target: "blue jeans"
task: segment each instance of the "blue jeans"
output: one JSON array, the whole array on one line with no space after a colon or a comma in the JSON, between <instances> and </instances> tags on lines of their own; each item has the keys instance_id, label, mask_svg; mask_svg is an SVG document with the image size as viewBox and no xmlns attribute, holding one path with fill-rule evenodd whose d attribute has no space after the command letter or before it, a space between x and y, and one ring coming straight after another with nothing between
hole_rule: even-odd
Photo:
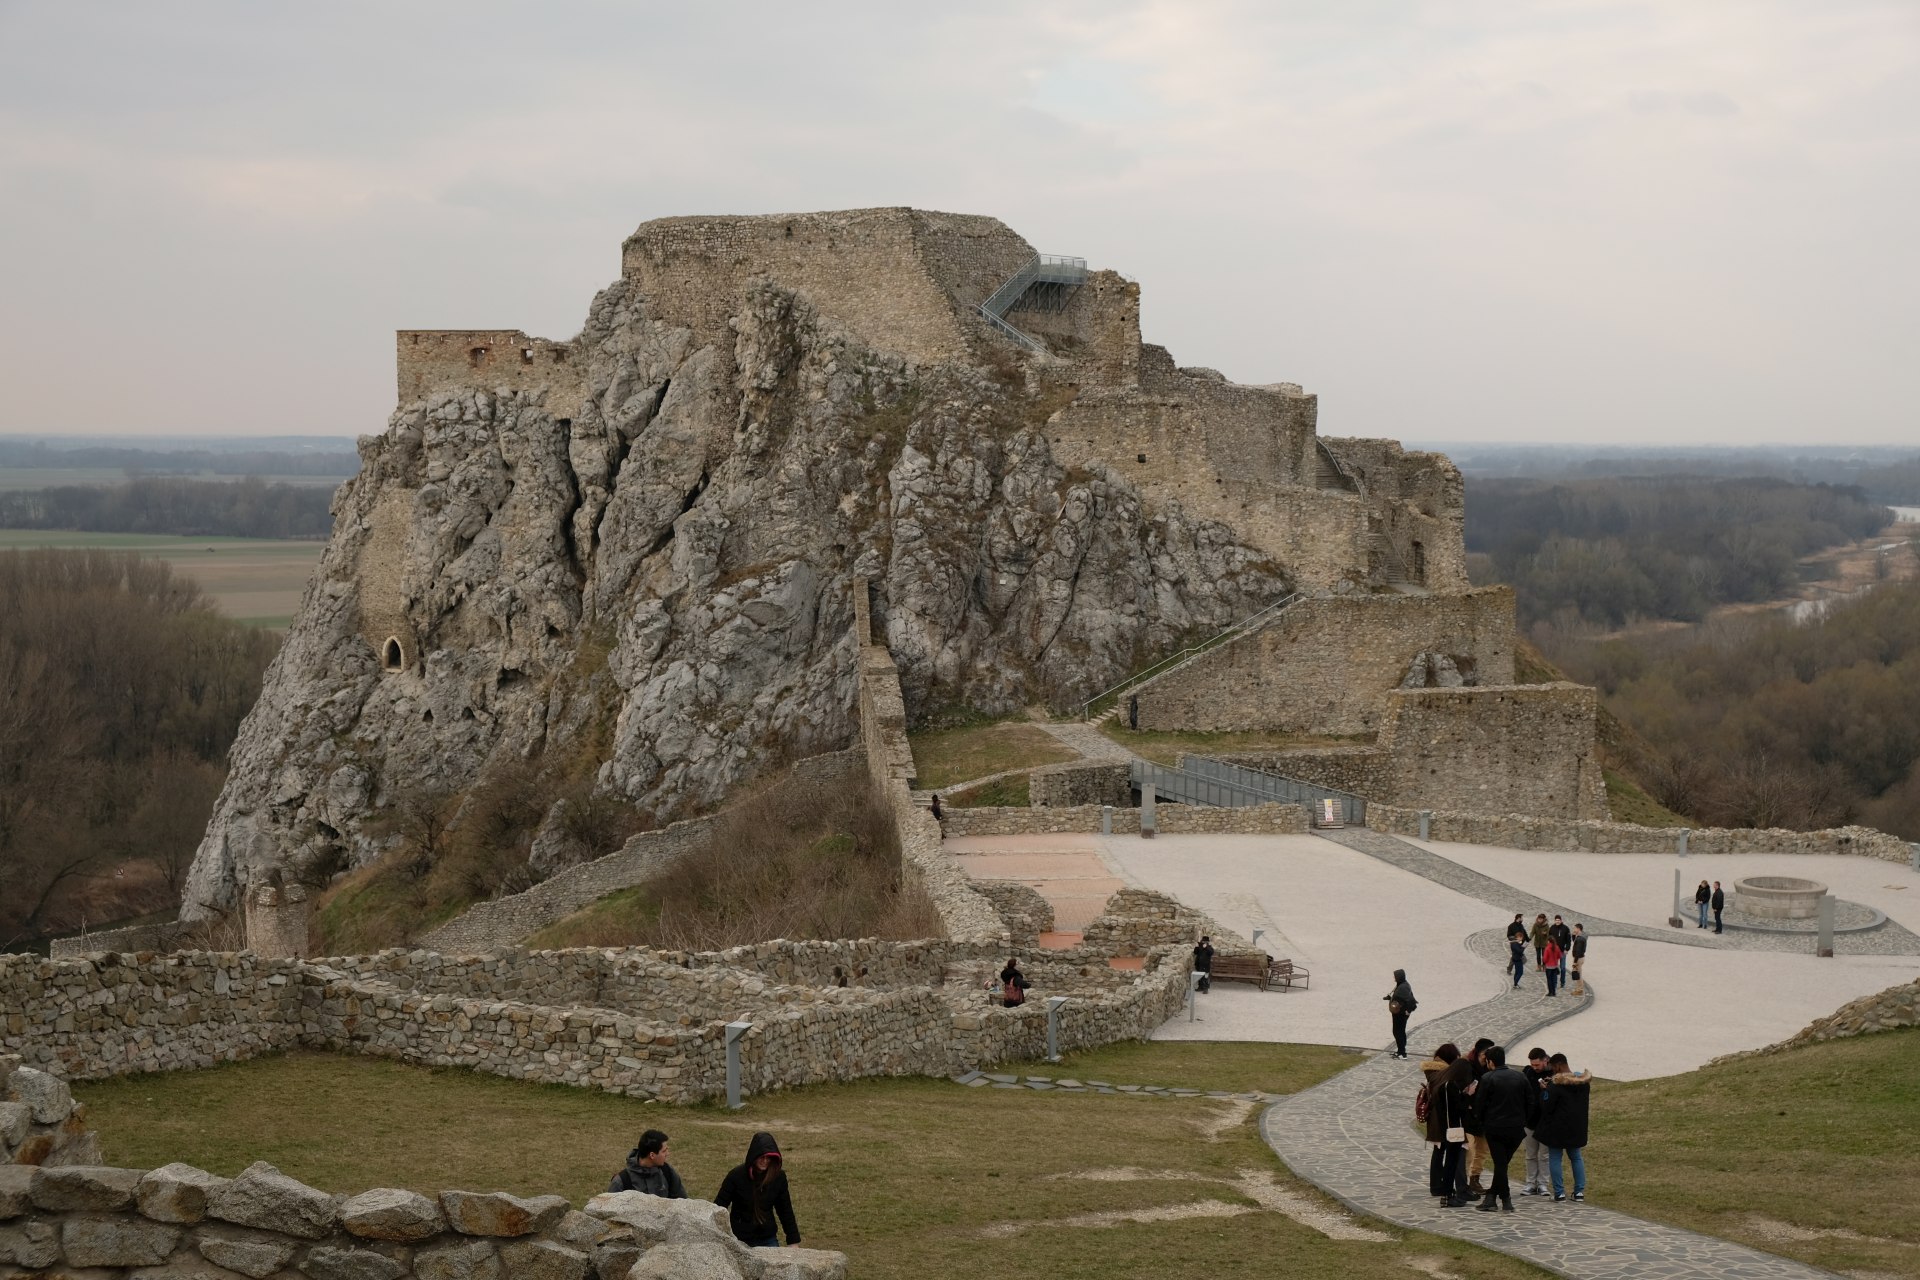
<instances>
[{"instance_id":1,"label":"blue jeans","mask_svg":"<svg viewBox=\"0 0 1920 1280\"><path fill-rule=\"evenodd\" d=\"M1586 1181L1582 1148L1569 1148L1564 1150L1572 1171L1575 1193L1584 1193ZM1560 1197L1563 1193L1560 1157L1563 1150L1549 1147L1546 1152L1550 1176L1551 1189L1555 1197Z\"/></svg>"},{"instance_id":2,"label":"blue jeans","mask_svg":"<svg viewBox=\"0 0 1920 1280\"><path fill-rule=\"evenodd\" d=\"M1510 968L1513 974L1513 986L1518 987L1523 979L1525 968L1525 944L1519 943L1510 943Z\"/></svg>"},{"instance_id":3,"label":"blue jeans","mask_svg":"<svg viewBox=\"0 0 1920 1280\"><path fill-rule=\"evenodd\" d=\"M762 1239L744 1242L753 1248L774 1248L779 1247L779 1239L776 1233Z\"/></svg>"},{"instance_id":4,"label":"blue jeans","mask_svg":"<svg viewBox=\"0 0 1920 1280\"><path fill-rule=\"evenodd\" d=\"M1705 902L1698 902L1698 919L1697 923L1698 927L1704 929L1707 924L1707 917L1709 908L1709 904Z\"/></svg>"}]
</instances>

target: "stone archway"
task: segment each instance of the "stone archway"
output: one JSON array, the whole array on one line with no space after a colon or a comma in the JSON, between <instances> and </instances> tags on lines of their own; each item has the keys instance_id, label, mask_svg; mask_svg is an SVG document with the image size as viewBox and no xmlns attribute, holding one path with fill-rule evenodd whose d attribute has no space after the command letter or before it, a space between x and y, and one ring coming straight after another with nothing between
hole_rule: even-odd
<instances>
[{"instance_id":1,"label":"stone archway","mask_svg":"<svg viewBox=\"0 0 1920 1280\"><path fill-rule=\"evenodd\" d=\"M388 672L403 670L405 663L404 647L398 636L389 636L382 645L382 666Z\"/></svg>"}]
</instances>

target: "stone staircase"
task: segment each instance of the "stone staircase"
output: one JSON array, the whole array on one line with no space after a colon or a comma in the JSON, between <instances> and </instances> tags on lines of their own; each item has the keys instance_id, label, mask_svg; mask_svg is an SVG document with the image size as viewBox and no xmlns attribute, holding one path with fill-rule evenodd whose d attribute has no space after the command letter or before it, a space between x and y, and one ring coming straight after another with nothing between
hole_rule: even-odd
<instances>
[{"instance_id":1,"label":"stone staircase","mask_svg":"<svg viewBox=\"0 0 1920 1280\"><path fill-rule=\"evenodd\" d=\"M1292 592L1219 633L1154 664L1117 685L1093 696L1082 704L1082 719L1096 727L1105 724L1124 711L1128 698L1158 680L1190 665L1227 642L1261 629L1277 617L1301 595L1297 592ZM1111 697L1113 702L1096 712L1094 706Z\"/></svg>"}]
</instances>

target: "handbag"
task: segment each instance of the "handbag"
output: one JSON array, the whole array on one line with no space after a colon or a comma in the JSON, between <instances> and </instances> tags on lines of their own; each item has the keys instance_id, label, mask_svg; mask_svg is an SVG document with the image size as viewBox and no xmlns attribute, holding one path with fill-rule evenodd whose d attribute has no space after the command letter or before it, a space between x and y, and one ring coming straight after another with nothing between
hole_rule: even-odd
<instances>
[{"instance_id":1,"label":"handbag","mask_svg":"<svg viewBox=\"0 0 1920 1280\"><path fill-rule=\"evenodd\" d=\"M1445 1141L1452 1144L1464 1144L1468 1138L1463 1126L1450 1126L1444 1132Z\"/></svg>"},{"instance_id":2,"label":"handbag","mask_svg":"<svg viewBox=\"0 0 1920 1280\"><path fill-rule=\"evenodd\" d=\"M1389 1007L1390 1014L1397 1015L1403 1012L1401 1004L1397 1001L1389 1001Z\"/></svg>"}]
</instances>

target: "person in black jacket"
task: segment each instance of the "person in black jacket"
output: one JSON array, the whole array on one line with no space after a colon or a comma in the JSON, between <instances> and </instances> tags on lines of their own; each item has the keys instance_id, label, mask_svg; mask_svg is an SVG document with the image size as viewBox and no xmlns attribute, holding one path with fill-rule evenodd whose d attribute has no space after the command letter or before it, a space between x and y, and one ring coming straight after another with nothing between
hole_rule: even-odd
<instances>
[{"instance_id":1,"label":"person in black jacket","mask_svg":"<svg viewBox=\"0 0 1920 1280\"><path fill-rule=\"evenodd\" d=\"M1466 1174L1466 1192L1470 1195L1483 1195L1486 1189L1479 1184L1480 1173L1490 1158L1490 1149L1476 1111L1469 1100L1460 1120L1468 1136L1468 1148ZM1467 1093L1470 1100L1477 1087L1479 1079L1491 1068L1485 1054L1494 1046L1491 1039L1483 1037L1476 1040L1473 1047L1466 1056L1471 1074Z\"/></svg>"},{"instance_id":2,"label":"person in black jacket","mask_svg":"<svg viewBox=\"0 0 1920 1280\"><path fill-rule=\"evenodd\" d=\"M1025 1002L1025 991L1029 988L1029 983L1019 968L1016 959L1010 957L1006 965L1000 973L1003 1006L1008 1008L1017 1007Z\"/></svg>"},{"instance_id":3,"label":"person in black jacket","mask_svg":"<svg viewBox=\"0 0 1920 1280\"><path fill-rule=\"evenodd\" d=\"M1447 1128L1459 1128L1465 1133L1470 1122L1475 1076L1472 1054L1460 1055L1452 1044L1442 1046L1435 1058L1445 1064L1430 1089L1429 1116L1438 1112L1442 1147L1442 1182L1450 1192L1442 1207L1457 1208L1470 1203L1468 1173L1466 1165L1467 1141L1455 1143L1444 1141Z\"/></svg>"},{"instance_id":4,"label":"person in black jacket","mask_svg":"<svg viewBox=\"0 0 1920 1280\"><path fill-rule=\"evenodd\" d=\"M1710 901L1714 919L1714 931L1717 935L1723 932L1722 913L1725 907L1725 895L1720 882L1714 881Z\"/></svg>"},{"instance_id":5,"label":"person in black jacket","mask_svg":"<svg viewBox=\"0 0 1920 1280\"><path fill-rule=\"evenodd\" d=\"M680 1177L667 1160L669 1143L668 1134L651 1128L642 1134L637 1145L628 1155L625 1167L613 1177L608 1187L609 1192L636 1191L665 1198L687 1198L685 1187Z\"/></svg>"},{"instance_id":6,"label":"person in black jacket","mask_svg":"<svg viewBox=\"0 0 1920 1280\"><path fill-rule=\"evenodd\" d=\"M1573 934L1561 915L1556 914L1549 928L1549 936L1558 944L1561 953L1560 972L1560 985L1563 989L1566 985L1568 958Z\"/></svg>"},{"instance_id":7,"label":"person in black jacket","mask_svg":"<svg viewBox=\"0 0 1920 1280\"><path fill-rule=\"evenodd\" d=\"M1394 1057L1405 1061L1408 1056L1406 1051L1408 1017L1417 1007L1417 1002L1407 981L1404 969L1395 969L1393 973L1395 984L1391 991L1383 998L1389 1005L1392 1032L1396 1045Z\"/></svg>"},{"instance_id":8,"label":"person in black jacket","mask_svg":"<svg viewBox=\"0 0 1920 1280\"><path fill-rule=\"evenodd\" d=\"M1210 970L1215 951L1208 936L1203 935L1193 950L1192 957L1192 969L1201 975L1198 984L1198 990L1204 993L1210 991Z\"/></svg>"},{"instance_id":9,"label":"person in black jacket","mask_svg":"<svg viewBox=\"0 0 1920 1280\"><path fill-rule=\"evenodd\" d=\"M769 1132L756 1132L751 1139L745 1161L727 1174L714 1198L714 1204L729 1210L730 1225L735 1237L752 1247L778 1247L776 1218L785 1231L787 1246L797 1246L801 1240L790 1198L788 1182L777 1142Z\"/></svg>"},{"instance_id":10,"label":"person in black jacket","mask_svg":"<svg viewBox=\"0 0 1920 1280\"><path fill-rule=\"evenodd\" d=\"M1703 879L1696 888L1694 899L1697 910L1697 928L1706 929L1706 919L1712 894L1707 880Z\"/></svg>"},{"instance_id":11,"label":"person in black jacket","mask_svg":"<svg viewBox=\"0 0 1920 1280\"><path fill-rule=\"evenodd\" d=\"M1508 1177L1508 1165L1523 1141L1525 1130L1533 1125L1538 1111L1535 1089L1519 1071L1506 1067L1503 1048L1494 1045L1482 1055L1490 1068L1479 1080L1474 1097L1474 1108L1490 1149L1493 1176L1491 1188L1478 1208L1482 1211L1501 1209L1511 1212L1514 1208Z\"/></svg>"},{"instance_id":12,"label":"person in black jacket","mask_svg":"<svg viewBox=\"0 0 1920 1280\"><path fill-rule=\"evenodd\" d=\"M1510 948L1510 958L1509 969L1513 976L1513 986L1518 989L1524 977L1526 945L1529 939L1529 933L1523 921L1523 914L1517 912L1506 930L1506 938Z\"/></svg>"},{"instance_id":13,"label":"person in black jacket","mask_svg":"<svg viewBox=\"0 0 1920 1280\"><path fill-rule=\"evenodd\" d=\"M1591 1073L1571 1073L1566 1055L1555 1053L1550 1060L1550 1067L1554 1073L1548 1081L1535 1136L1545 1145L1553 1198L1557 1202L1565 1201L1561 1169L1561 1153L1566 1152L1573 1177L1573 1201L1583 1201L1586 1178L1582 1151L1588 1140L1589 1105Z\"/></svg>"}]
</instances>

